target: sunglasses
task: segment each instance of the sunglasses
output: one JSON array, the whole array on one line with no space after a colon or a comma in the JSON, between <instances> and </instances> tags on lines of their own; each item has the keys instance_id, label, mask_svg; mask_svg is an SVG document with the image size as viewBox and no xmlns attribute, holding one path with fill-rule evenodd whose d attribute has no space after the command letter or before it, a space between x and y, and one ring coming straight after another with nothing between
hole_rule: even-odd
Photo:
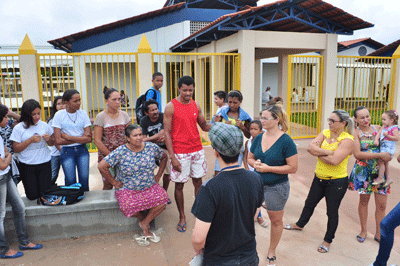
<instances>
[{"instance_id":1,"label":"sunglasses","mask_svg":"<svg viewBox=\"0 0 400 266\"><path fill-rule=\"evenodd\" d=\"M330 118L327 119L328 123L330 122L332 123L339 122L343 122L341 121L335 121L334 119Z\"/></svg>"}]
</instances>

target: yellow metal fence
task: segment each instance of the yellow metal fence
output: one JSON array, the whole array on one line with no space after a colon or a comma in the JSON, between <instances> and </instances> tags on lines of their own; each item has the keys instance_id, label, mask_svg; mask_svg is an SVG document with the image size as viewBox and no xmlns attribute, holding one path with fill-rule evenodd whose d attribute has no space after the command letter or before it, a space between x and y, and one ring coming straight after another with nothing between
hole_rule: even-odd
<instances>
[{"instance_id":1,"label":"yellow metal fence","mask_svg":"<svg viewBox=\"0 0 400 266\"><path fill-rule=\"evenodd\" d=\"M200 105L207 121L211 121L212 117L216 112L217 108L214 103L214 92L221 90L227 93L232 90L240 90L240 54L234 53L214 53L210 54L200 53L153 53L153 72L161 72L164 77L164 81L163 94L166 95L165 99L167 103L178 95L177 87L179 78L186 75L192 76L195 81L195 93L194 98ZM207 133L201 131L202 143L209 143L209 141Z\"/></svg>"},{"instance_id":2,"label":"yellow metal fence","mask_svg":"<svg viewBox=\"0 0 400 266\"><path fill-rule=\"evenodd\" d=\"M321 112L322 92L323 56L289 56L288 83L287 100L288 98L287 111L290 122L289 133L293 139L315 137L319 133L321 126Z\"/></svg>"},{"instance_id":3,"label":"yellow metal fence","mask_svg":"<svg viewBox=\"0 0 400 266\"><path fill-rule=\"evenodd\" d=\"M72 53L70 54L42 54L38 55L37 63L40 86L41 105L43 106L43 120L47 119L51 114L50 110L55 96L61 96L66 89L75 89L79 91L81 95L82 108L88 113L90 119L94 122L95 116L106 108L103 90L104 86L117 89L119 92L124 91L125 96L125 102L121 105L121 109L127 112L133 119L134 115L133 104L136 101L138 88L137 53ZM91 151L97 150L93 143L89 146Z\"/></svg>"},{"instance_id":4,"label":"yellow metal fence","mask_svg":"<svg viewBox=\"0 0 400 266\"><path fill-rule=\"evenodd\" d=\"M335 102L335 109L342 109L353 115L354 109L359 106L364 106L368 108L370 112L372 124L381 124L381 114L386 110L393 108L393 90L391 84L394 84L396 63L393 57L366 57L344 56L339 56L337 66L337 88Z\"/></svg>"},{"instance_id":5,"label":"yellow metal fence","mask_svg":"<svg viewBox=\"0 0 400 266\"><path fill-rule=\"evenodd\" d=\"M1 63L0 80L1 103L7 106L14 111L18 113L20 108L22 105L24 100L21 79L19 67L19 54L5 54L0 56L0 65Z\"/></svg>"}]
</instances>

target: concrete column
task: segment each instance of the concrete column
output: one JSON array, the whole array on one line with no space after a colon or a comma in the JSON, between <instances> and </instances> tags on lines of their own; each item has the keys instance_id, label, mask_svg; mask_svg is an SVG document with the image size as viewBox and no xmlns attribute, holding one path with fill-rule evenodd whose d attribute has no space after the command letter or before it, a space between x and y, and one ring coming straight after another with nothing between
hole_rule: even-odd
<instances>
[{"instance_id":1,"label":"concrete column","mask_svg":"<svg viewBox=\"0 0 400 266\"><path fill-rule=\"evenodd\" d=\"M153 84L152 83L152 51L149 43L145 35L143 33L143 35L138 48L138 62L135 62L138 64L139 92L138 96L144 94L147 90L151 88Z\"/></svg>"},{"instance_id":2,"label":"concrete column","mask_svg":"<svg viewBox=\"0 0 400 266\"><path fill-rule=\"evenodd\" d=\"M391 75L395 75L394 79L394 83L393 90L394 88L393 95L394 95L393 100L393 105L392 109L397 111L398 113L400 109L400 45L396 50L394 54L393 55L395 61L396 59L396 71Z\"/></svg>"},{"instance_id":3,"label":"concrete column","mask_svg":"<svg viewBox=\"0 0 400 266\"><path fill-rule=\"evenodd\" d=\"M256 100L257 98L257 103L254 107L254 110L255 114L253 117L253 118L261 116L259 115L261 110L262 110L261 105L262 101L261 88L260 90L261 74L261 61L262 60L258 59L256 61L255 59L254 82L254 96Z\"/></svg>"},{"instance_id":4,"label":"concrete column","mask_svg":"<svg viewBox=\"0 0 400 266\"><path fill-rule=\"evenodd\" d=\"M327 119L334 110L334 100L336 96L337 82L337 71L336 67L337 63L337 35L333 34L326 34L326 49L322 51L321 55L323 56L324 60L322 95L321 118L321 130L327 128L328 128L328 124Z\"/></svg>"},{"instance_id":5,"label":"concrete column","mask_svg":"<svg viewBox=\"0 0 400 266\"><path fill-rule=\"evenodd\" d=\"M291 103L289 103L290 98L288 96L288 84L289 78L292 78L288 76L289 66L289 56L285 54L286 55L280 55L278 58L278 96L281 96L284 102L284 107Z\"/></svg>"},{"instance_id":6,"label":"concrete column","mask_svg":"<svg viewBox=\"0 0 400 266\"><path fill-rule=\"evenodd\" d=\"M244 96L241 106L251 117L259 116L259 108L256 107L259 105L259 100L256 96L255 75L255 32L247 30L240 30L238 33L238 51L241 55L241 62L240 83L241 91Z\"/></svg>"},{"instance_id":7,"label":"concrete column","mask_svg":"<svg viewBox=\"0 0 400 266\"><path fill-rule=\"evenodd\" d=\"M40 90L39 75L37 67L37 51L29 38L27 33L19 49L19 64L21 76L22 88L25 100L30 99L34 99L40 102Z\"/></svg>"}]
</instances>

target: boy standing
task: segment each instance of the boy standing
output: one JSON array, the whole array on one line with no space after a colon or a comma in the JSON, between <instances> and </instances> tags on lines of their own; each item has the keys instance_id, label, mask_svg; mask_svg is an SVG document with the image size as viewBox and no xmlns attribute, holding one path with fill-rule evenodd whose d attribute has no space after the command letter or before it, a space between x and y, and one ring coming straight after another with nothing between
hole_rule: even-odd
<instances>
[{"instance_id":1,"label":"boy standing","mask_svg":"<svg viewBox=\"0 0 400 266\"><path fill-rule=\"evenodd\" d=\"M163 85L163 75L159 72L155 72L152 76L152 81L153 85L148 92L146 96L146 101L150 99L155 99L158 103L158 108L161 113L162 111L162 106L161 102L162 102L160 89ZM155 96L156 94L156 98Z\"/></svg>"}]
</instances>

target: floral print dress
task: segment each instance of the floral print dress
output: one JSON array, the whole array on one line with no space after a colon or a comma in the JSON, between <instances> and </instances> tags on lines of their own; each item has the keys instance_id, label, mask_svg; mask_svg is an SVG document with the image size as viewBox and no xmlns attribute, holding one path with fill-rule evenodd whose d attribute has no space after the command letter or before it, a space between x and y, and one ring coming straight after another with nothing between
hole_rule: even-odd
<instances>
[{"instance_id":1,"label":"floral print dress","mask_svg":"<svg viewBox=\"0 0 400 266\"><path fill-rule=\"evenodd\" d=\"M373 180L377 178L379 173L378 159L372 159L368 160L357 160L352 171L350 175L349 184L349 190L358 191L359 194L367 194L378 193L384 195L390 194L390 186L385 188L377 186L372 185ZM358 127L357 129L360 133L360 146L361 152L380 153L380 147L373 144L377 132L373 126L370 126L374 129L372 133L363 133Z\"/></svg>"}]
</instances>

